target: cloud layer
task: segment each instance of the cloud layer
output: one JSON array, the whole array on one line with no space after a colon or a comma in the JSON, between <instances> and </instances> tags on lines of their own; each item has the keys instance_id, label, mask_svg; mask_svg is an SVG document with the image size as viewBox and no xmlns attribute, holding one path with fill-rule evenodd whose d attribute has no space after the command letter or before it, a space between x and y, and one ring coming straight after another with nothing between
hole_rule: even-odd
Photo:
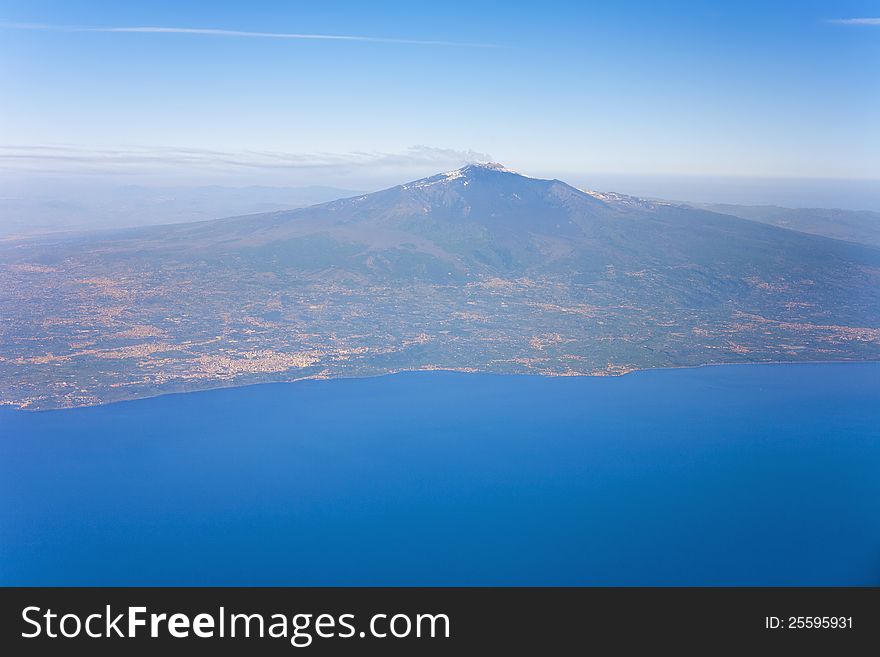
<instances>
[{"instance_id":1,"label":"cloud layer","mask_svg":"<svg viewBox=\"0 0 880 657\"><path fill-rule=\"evenodd\" d=\"M115 174L160 172L167 171L210 172L214 173L268 170L335 170L339 172L384 169L403 169L420 167L453 168L472 162L492 160L488 154L467 150L448 149L425 146L413 146L399 153L357 151L348 153L307 153L256 151L231 152L202 149L162 148L110 148L94 149L71 146L42 145L32 146L0 145L0 170L17 173L40 173Z\"/></svg>"}]
</instances>

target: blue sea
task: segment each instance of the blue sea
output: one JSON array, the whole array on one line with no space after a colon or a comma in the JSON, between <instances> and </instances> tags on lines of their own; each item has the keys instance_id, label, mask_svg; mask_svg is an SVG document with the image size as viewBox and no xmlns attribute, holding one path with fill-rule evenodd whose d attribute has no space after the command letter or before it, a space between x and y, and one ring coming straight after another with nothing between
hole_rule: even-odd
<instances>
[{"instance_id":1,"label":"blue sea","mask_svg":"<svg viewBox=\"0 0 880 657\"><path fill-rule=\"evenodd\" d=\"M615 378L552 378L425 372L371 378L264 385L158 397L91 408L44 412L0 410L0 585L880 585L880 363L728 366L641 372Z\"/></svg>"}]
</instances>

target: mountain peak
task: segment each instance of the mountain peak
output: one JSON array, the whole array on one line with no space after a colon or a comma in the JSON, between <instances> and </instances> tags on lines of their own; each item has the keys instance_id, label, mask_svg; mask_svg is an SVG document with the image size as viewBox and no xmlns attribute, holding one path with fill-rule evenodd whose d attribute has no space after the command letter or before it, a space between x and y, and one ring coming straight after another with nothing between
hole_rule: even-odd
<instances>
[{"instance_id":1,"label":"mountain peak","mask_svg":"<svg viewBox=\"0 0 880 657\"><path fill-rule=\"evenodd\" d=\"M474 162L457 169L437 174L402 185L403 189L421 189L445 183L456 182L466 185L476 179L484 179L484 175L507 174L531 180L535 180L496 162Z\"/></svg>"},{"instance_id":2,"label":"mountain peak","mask_svg":"<svg viewBox=\"0 0 880 657\"><path fill-rule=\"evenodd\" d=\"M497 173L510 174L524 178L531 178L516 171L496 162L473 162L458 169L442 174L454 179L460 177L464 177L473 176L485 173Z\"/></svg>"},{"instance_id":3,"label":"mountain peak","mask_svg":"<svg viewBox=\"0 0 880 657\"><path fill-rule=\"evenodd\" d=\"M464 171L478 169L497 171L522 175L517 172L497 162L475 162L465 166L457 171Z\"/></svg>"}]
</instances>

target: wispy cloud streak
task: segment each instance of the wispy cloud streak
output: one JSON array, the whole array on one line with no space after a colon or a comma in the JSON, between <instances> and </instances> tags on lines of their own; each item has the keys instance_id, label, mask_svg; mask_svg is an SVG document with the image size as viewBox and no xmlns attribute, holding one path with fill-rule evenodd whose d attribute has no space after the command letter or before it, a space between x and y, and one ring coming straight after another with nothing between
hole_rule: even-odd
<instances>
[{"instance_id":1,"label":"wispy cloud streak","mask_svg":"<svg viewBox=\"0 0 880 657\"><path fill-rule=\"evenodd\" d=\"M866 17L862 18L833 19L828 22L841 25L852 25L875 26L880 26L880 17Z\"/></svg>"},{"instance_id":2,"label":"wispy cloud streak","mask_svg":"<svg viewBox=\"0 0 880 657\"><path fill-rule=\"evenodd\" d=\"M488 48L494 48L493 44L457 42L453 41L392 38L370 36L323 34L272 32L248 31L208 28L150 26L109 26L105 27L64 25L29 23L16 23L0 22L0 28L7 29L67 32L163 34L190 35L224 37L293 40L316 40L430 46Z\"/></svg>"},{"instance_id":3,"label":"wispy cloud streak","mask_svg":"<svg viewBox=\"0 0 880 657\"><path fill-rule=\"evenodd\" d=\"M413 146L402 152L301 153L260 151L228 152L202 149L148 148L116 148L92 149L69 146L26 146L0 145L0 171L26 173L51 172L88 173L137 173L153 170L225 171L258 170L328 170L347 171L420 167L454 167L470 162L492 160L489 155L477 152L421 146Z\"/></svg>"}]
</instances>

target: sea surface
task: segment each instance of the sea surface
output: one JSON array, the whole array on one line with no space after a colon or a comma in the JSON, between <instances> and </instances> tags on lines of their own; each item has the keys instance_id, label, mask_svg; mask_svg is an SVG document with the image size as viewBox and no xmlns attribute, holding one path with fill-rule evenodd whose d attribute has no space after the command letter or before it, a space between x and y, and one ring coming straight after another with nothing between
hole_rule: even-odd
<instances>
[{"instance_id":1,"label":"sea surface","mask_svg":"<svg viewBox=\"0 0 880 657\"><path fill-rule=\"evenodd\" d=\"M640 372L614 378L552 378L423 372L373 378L274 384L167 396L90 408L40 412L0 409L0 585L880 585L880 363L727 366Z\"/></svg>"}]
</instances>

